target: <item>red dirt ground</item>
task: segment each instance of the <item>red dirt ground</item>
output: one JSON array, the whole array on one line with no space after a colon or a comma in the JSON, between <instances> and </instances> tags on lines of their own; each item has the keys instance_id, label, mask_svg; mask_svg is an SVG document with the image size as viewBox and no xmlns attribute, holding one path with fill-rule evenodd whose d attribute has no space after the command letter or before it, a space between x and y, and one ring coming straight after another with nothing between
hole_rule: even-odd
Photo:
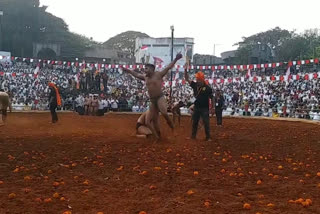
<instances>
[{"instance_id":1,"label":"red dirt ground","mask_svg":"<svg viewBox=\"0 0 320 214\"><path fill-rule=\"evenodd\" d=\"M108 115L104 117L82 117L71 113L59 114L60 120L59 124L51 125L49 113L38 114L32 113L9 114L8 125L0 129L0 214L8 213L41 214L45 213L60 214L68 210L75 214L95 214L99 212L114 214L137 214L142 210L149 214L176 214L213 213L221 214L241 213L260 214L275 213L320 213L320 175L316 176L320 169L320 133L318 125L294 122L247 119L225 119L223 128L212 127L213 142L193 141L184 140L190 134L190 117L183 118L183 125L178 130L179 137L173 137L163 120L163 135L169 134L163 142L155 143L133 137L137 115ZM312 200L312 204L306 202L289 204L289 200L296 200L300 198ZM250 209L243 209L244 203L250 203ZM199 139L205 138L201 129ZM256 183L261 179L261 184Z\"/></svg>"}]
</instances>

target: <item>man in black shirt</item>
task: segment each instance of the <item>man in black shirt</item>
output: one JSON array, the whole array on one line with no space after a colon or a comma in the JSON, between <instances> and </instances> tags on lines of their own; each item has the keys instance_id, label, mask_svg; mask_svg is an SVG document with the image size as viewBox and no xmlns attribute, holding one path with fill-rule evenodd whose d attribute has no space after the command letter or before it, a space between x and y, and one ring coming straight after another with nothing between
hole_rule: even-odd
<instances>
[{"instance_id":1,"label":"man in black shirt","mask_svg":"<svg viewBox=\"0 0 320 214\"><path fill-rule=\"evenodd\" d=\"M222 95L220 90L217 90L216 93L214 100L214 104L215 112L217 120L217 124L218 126L222 126L222 115L224 104L224 99L223 95Z\"/></svg>"},{"instance_id":2,"label":"man in black shirt","mask_svg":"<svg viewBox=\"0 0 320 214\"><path fill-rule=\"evenodd\" d=\"M192 81L189 80L189 77L187 72L188 66L189 65L186 65L185 70L185 78L192 88L196 99L194 103L194 110L192 116L192 133L191 138L195 140L198 128L198 124L201 116L203 121L205 129L206 139L207 141L211 141L210 131L209 114L209 99L212 99L212 104L213 102L213 96L212 89L206 84L205 80L204 75L201 71L196 74L196 82Z\"/></svg>"}]
</instances>

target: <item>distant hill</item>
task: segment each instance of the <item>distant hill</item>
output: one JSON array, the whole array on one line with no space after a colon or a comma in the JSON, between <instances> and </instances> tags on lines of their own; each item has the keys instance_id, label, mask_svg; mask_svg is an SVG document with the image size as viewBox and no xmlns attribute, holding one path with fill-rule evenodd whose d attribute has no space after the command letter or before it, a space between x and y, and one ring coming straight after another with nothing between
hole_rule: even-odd
<instances>
[{"instance_id":1,"label":"distant hill","mask_svg":"<svg viewBox=\"0 0 320 214\"><path fill-rule=\"evenodd\" d=\"M137 37L150 37L150 36L144 33L139 32L135 31L128 31L121 33L111 38L102 45L107 48L119 50L129 52L133 54L131 55L134 55L135 47L135 41Z\"/></svg>"}]
</instances>

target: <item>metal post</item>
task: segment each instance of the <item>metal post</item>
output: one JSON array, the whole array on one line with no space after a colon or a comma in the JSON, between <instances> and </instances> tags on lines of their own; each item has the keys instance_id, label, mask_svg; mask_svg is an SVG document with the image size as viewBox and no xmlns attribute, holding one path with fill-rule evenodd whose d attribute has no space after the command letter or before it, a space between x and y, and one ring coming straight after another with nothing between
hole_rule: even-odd
<instances>
[{"instance_id":1,"label":"metal post","mask_svg":"<svg viewBox=\"0 0 320 214\"><path fill-rule=\"evenodd\" d=\"M2 51L3 36L2 35L2 21L3 11L0 11L0 51Z\"/></svg>"},{"instance_id":2,"label":"metal post","mask_svg":"<svg viewBox=\"0 0 320 214\"><path fill-rule=\"evenodd\" d=\"M216 44L214 44L214 48L213 53L214 60L213 64L215 65L215 59L216 57L215 56Z\"/></svg>"},{"instance_id":3,"label":"metal post","mask_svg":"<svg viewBox=\"0 0 320 214\"><path fill-rule=\"evenodd\" d=\"M171 61L173 61L173 56L174 40L174 26L172 26L170 27L171 31ZM173 77L173 70L171 70L171 75L170 82L171 80L170 89L170 103L172 99L172 93Z\"/></svg>"}]
</instances>

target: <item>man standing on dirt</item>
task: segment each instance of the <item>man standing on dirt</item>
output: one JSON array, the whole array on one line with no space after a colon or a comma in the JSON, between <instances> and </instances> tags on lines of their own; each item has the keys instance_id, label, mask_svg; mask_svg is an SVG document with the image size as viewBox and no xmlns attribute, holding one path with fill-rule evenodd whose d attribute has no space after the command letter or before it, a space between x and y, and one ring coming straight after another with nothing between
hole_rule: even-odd
<instances>
[{"instance_id":1,"label":"man standing on dirt","mask_svg":"<svg viewBox=\"0 0 320 214\"><path fill-rule=\"evenodd\" d=\"M55 84L51 82L49 82L49 90L50 88L49 97L49 106L52 118L52 123L54 123L58 122L58 117L56 112L56 108L59 106L61 106L61 99L58 88L57 88Z\"/></svg>"},{"instance_id":2,"label":"man standing on dirt","mask_svg":"<svg viewBox=\"0 0 320 214\"><path fill-rule=\"evenodd\" d=\"M0 124L0 126L4 126L6 122L7 114L7 109L9 105L9 95L1 89L0 92L0 108L2 115L2 120ZM11 112L11 108L10 106L10 110Z\"/></svg>"},{"instance_id":3,"label":"man standing on dirt","mask_svg":"<svg viewBox=\"0 0 320 214\"><path fill-rule=\"evenodd\" d=\"M163 70L159 72L155 72L155 66L151 64L145 64L145 75L141 74L125 68L122 70L126 71L132 75L137 78L145 81L149 96L150 96L150 101L151 103L149 109L151 114L148 114L146 119L148 128L152 131L153 135L158 139L160 138L160 127L158 126L159 112L163 115L171 129L174 130L174 125L169 116L167 112L167 104L162 91L162 87L163 77L168 73L170 69L172 69L177 61L182 58L182 54L178 53L173 61Z\"/></svg>"},{"instance_id":4,"label":"man standing on dirt","mask_svg":"<svg viewBox=\"0 0 320 214\"><path fill-rule=\"evenodd\" d=\"M198 126L200 118L201 117L204 124L206 137L206 141L212 141L210 134L209 112L209 100L210 98L213 104L213 95L211 87L208 86L205 81L205 77L203 73L201 72L196 73L195 78L196 76L196 82L189 80L188 69L189 65L188 62L185 66L185 72L184 74L186 82L188 82L192 88L196 99L194 103L194 109L192 115L192 132L191 139L196 139L197 129L198 131Z\"/></svg>"},{"instance_id":5,"label":"man standing on dirt","mask_svg":"<svg viewBox=\"0 0 320 214\"><path fill-rule=\"evenodd\" d=\"M215 111L217 122L217 126L222 126L222 115L224 104L224 99L223 95L222 95L220 90L217 90L215 96L214 101L214 105Z\"/></svg>"}]
</instances>

